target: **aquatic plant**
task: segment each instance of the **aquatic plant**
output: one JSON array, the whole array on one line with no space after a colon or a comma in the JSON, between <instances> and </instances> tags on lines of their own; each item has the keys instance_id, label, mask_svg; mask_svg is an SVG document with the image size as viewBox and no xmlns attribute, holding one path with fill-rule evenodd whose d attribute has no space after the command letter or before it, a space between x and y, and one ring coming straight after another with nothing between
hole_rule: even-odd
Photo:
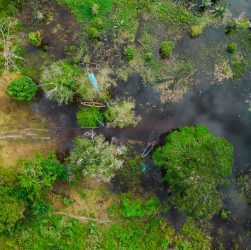
<instances>
[{"instance_id":1,"label":"aquatic plant","mask_svg":"<svg viewBox=\"0 0 251 250\"><path fill-rule=\"evenodd\" d=\"M135 55L134 48L132 47L127 47L124 52L124 54L127 60L129 61L133 59Z\"/></svg>"},{"instance_id":2,"label":"aquatic plant","mask_svg":"<svg viewBox=\"0 0 251 250\"><path fill-rule=\"evenodd\" d=\"M81 128L95 128L101 125L101 126L105 125L103 123L103 118L98 108L94 107L88 107L86 108L82 108L77 114L77 121Z\"/></svg>"},{"instance_id":3,"label":"aquatic plant","mask_svg":"<svg viewBox=\"0 0 251 250\"><path fill-rule=\"evenodd\" d=\"M70 180L75 180L81 172L84 176L87 175L93 178L101 180L105 182L109 182L114 175L116 170L120 169L123 165L123 161L121 157L124 153L124 148L116 144L107 142L103 136L96 136L93 140L89 138L85 137L77 137L74 141L74 148L71 154L68 159L67 168L70 176Z\"/></svg>"},{"instance_id":4,"label":"aquatic plant","mask_svg":"<svg viewBox=\"0 0 251 250\"><path fill-rule=\"evenodd\" d=\"M152 61L154 57L153 53L150 52L146 53L145 58L145 59L147 62L151 62Z\"/></svg>"},{"instance_id":5,"label":"aquatic plant","mask_svg":"<svg viewBox=\"0 0 251 250\"><path fill-rule=\"evenodd\" d=\"M24 207L24 203L20 201L17 197L16 192L17 188L17 182L15 173L7 170L7 169L0 168L0 215L1 213L0 220L0 232L7 231L11 231L17 222L19 220L23 217Z\"/></svg>"},{"instance_id":6,"label":"aquatic plant","mask_svg":"<svg viewBox=\"0 0 251 250\"><path fill-rule=\"evenodd\" d=\"M98 40L100 35L99 31L95 28L93 27L89 27L87 28L87 32L89 39L91 39L93 41Z\"/></svg>"},{"instance_id":7,"label":"aquatic plant","mask_svg":"<svg viewBox=\"0 0 251 250\"><path fill-rule=\"evenodd\" d=\"M71 65L65 60L60 60L55 62L48 67L44 69L41 76L40 83L41 88L45 91L46 96L50 99L54 99L60 104L67 104L71 102L75 96L75 92L80 82L80 75L81 73L79 68L75 65Z\"/></svg>"},{"instance_id":8,"label":"aquatic plant","mask_svg":"<svg viewBox=\"0 0 251 250\"><path fill-rule=\"evenodd\" d=\"M191 33L190 34L192 38L195 38L199 36L203 33L203 26L201 25L195 25L191 27Z\"/></svg>"},{"instance_id":9,"label":"aquatic plant","mask_svg":"<svg viewBox=\"0 0 251 250\"><path fill-rule=\"evenodd\" d=\"M105 112L104 115L112 127L113 126L122 128L124 127L135 126L139 123L141 119L140 116L137 116L134 109L135 109L135 101L125 100L123 101L119 101L111 104Z\"/></svg>"},{"instance_id":10,"label":"aquatic plant","mask_svg":"<svg viewBox=\"0 0 251 250\"><path fill-rule=\"evenodd\" d=\"M227 47L227 51L230 53L232 53L236 52L238 47L237 43L230 43Z\"/></svg>"},{"instance_id":11,"label":"aquatic plant","mask_svg":"<svg viewBox=\"0 0 251 250\"><path fill-rule=\"evenodd\" d=\"M30 32L28 35L28 39L29 43L35 46L36 47L37 47L41 46L42 42L42 39L40 31L35 31L37 32Z\"/></svg>"},{"instance_id":12,"label":"aquatic plant","mask_svg":"<svg viewBox=\"0 0 251 250\"><path fill-rule=\"evenodd\" d=\"M163 58L169 58L171 56L173 48L174 48L174 43L171 41L163 41L160 46L160 53Z\"/></svg>"},{"instance_id":13,"label":"aquatic plant","mask_svg":"<svg viewBox=\"0 0 251 250\"><path fill-rule=\"evenodd\" d=\"M20 101L30 101L35 97L37 90L38 89L36 85L32 80L32 79L26 76L22 76L14 80L8 85L7 90L8 94L15 100Z\"/></svg>"},{"instance_id":14,"label":"aquatic plant","mask_svg":"<svg viewBox=\"0 0 251 250\"><path fill-rule=\"evenodd\" d=\"M173 194L171 200L176 205L179 210L188 212L187 214L197 219L210 219L215 213L221 209L222 205L220 193L216 189L228 182L227 179L232 173L233 158L233 148L231 144L224 139L215 137L211 134L205 126L199 125L198 126L186 127L182 128L171 133L166 137L166 144L156 150L153 154L153 160L157 166L162 166L166 171L165 178L170 187Z\"/></svg>"}]
</instances>

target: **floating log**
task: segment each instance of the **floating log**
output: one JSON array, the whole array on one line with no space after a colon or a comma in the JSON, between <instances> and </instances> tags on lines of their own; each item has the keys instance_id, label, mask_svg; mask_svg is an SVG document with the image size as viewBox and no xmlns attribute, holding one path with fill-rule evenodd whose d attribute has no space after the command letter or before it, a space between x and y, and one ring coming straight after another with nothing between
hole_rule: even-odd
<instances>
[{"instance_id":1,"label":"floating log","mask_svg":"<svg viewBox=\"0 0 251 250\"><path fill-rule=\"evenodd\" d=\"M82 107L83 106L92 107L98 107L99 108L106 107L106 105L102 103L96 102L81 102Z\"/></svg>"}]
</instances>

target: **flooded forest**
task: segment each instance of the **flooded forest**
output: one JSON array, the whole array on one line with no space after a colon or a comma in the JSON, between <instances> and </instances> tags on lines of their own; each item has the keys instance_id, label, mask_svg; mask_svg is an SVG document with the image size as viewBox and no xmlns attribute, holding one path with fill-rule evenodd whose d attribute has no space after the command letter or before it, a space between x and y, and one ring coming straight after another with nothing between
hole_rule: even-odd
<instances>
[{"instance_id":1,"label":"flooded forest","mask_svg":"<svg viewBox=\"0 0 251 250\"><path fill-rule=\"evenodd\" d=\"M251 250L251 0L0 0L0 250L210 250Z\"/></svg>"}]
</instances>

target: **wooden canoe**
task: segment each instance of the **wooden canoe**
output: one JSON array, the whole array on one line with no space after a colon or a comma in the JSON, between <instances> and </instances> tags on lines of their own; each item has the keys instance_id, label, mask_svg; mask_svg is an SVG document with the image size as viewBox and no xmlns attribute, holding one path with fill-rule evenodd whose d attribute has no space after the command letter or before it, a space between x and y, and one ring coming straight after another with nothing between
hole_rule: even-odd
<instances>
[{"instance_id":1,"label":"wooden canoe","mask_svg":"<svg viewBox=\"0 0 251 250\"><path fill-rule=\"evenodd\" d=\"M81 102L82 107L83 106L92 107L98 107L99 108L106 107L106 105L102 103L96 102Z\"/></svg>"}]
</instances>

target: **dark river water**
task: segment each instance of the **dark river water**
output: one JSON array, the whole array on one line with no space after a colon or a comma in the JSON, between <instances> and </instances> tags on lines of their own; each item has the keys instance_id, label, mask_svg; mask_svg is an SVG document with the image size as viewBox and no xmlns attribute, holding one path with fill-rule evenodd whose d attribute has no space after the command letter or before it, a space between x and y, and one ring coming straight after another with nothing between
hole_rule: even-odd
<instances>
[{"instance_id":1,"label":"dark river water","mask_svg":"<svg viewBox=\"0 0 251 250\"><path fill-rule=\"evenodd\" d=\"M152 86L147 86L142 83L140 78L136 75L130 77L127 83L120 83L115 91L115 96L131 96L136 99L137 111L142 117L142 121L137 127L133 128L120 129L114 128L101 128L96 131L105 135L108 139L112 137L118 138L121 142L125 142L129 139L143 141L143 145L138 149L143 151L151 134L158 141L162 135L176 128L186 126L197 124L203 124L207 126L214 135L223 137L233 144L235 156L234 169L246 169L251 167L251 112L247 112L249 107L245 100L250 99L251 91L250 71L240 80L229 80L220 85L218 84L212 84L212 79L209 79L198 71L197 78L198 84L177 103L160 104L159 95L154 90ZM77 105L62 106L60 107L54 102L47 100L44 96L41 99L34 103L32 109L36 112L50 119L52 126L52 132L58 142L58 146L61 151L72 147L72 140L77 136L83 134L86 130L81 130L76 123L75 116L78 109ZM251 207L247 205L246 201L242 199L233 185L225 190L230 198L225 202L225 206L232 211L238 214L239 218L238 221L231 221L225 222L216 216L213 220L213 227L212 232L215 237L230 242L233 237L237 238L241 235L245 235L245 231L249 227L246 222L251 221ZM199 46L222 40L224 36L224 32L223 28L214 29L209 27L206 32L199 39L193 40L187 37L178 43L176 50L182 51L189 54L196 60ZM228 1L230 10L237 16L242 12L251 15L251 0ZM146 186L151 182L161 182L160 175L152 165L151 160L147 158L147 163L150 166L147 173ZM184 215L180 215L174 210L165 215L177 225L184 219ZM245 245L249 248L250 236L244 236ZM219 236L217 229L221 228L225 233ZM161 197L161 190L160 186L158 191ZM115 184L114 190L119 189Z\"/></svg>"}]
</instances>

